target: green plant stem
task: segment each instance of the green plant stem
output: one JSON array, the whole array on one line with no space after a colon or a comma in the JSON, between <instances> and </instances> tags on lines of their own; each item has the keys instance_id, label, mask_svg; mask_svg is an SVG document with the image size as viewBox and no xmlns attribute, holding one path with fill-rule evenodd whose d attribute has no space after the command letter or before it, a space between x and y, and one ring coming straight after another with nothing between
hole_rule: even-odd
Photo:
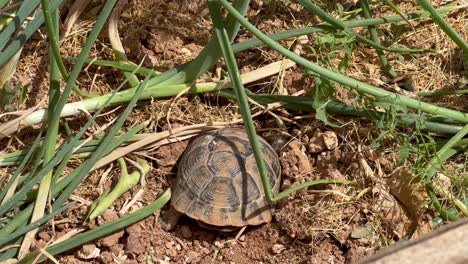
<instances>
[{"instance_id":1,"label":"green plant stem","mask_svg":"<svg viewBox=\"0 0 468 264\"><path fill-rule=\"evenodd\" d=\"M295 0L298 2L310 11L318 16L323 20L335 27L343 31L349 35L354 37L358 40L374 48L393 52L406 53L417 53L426 52L429 50L419 49L408 49L388 48L384 47L377 43L376 43L353 31L342 22L334 18L328 14L318 6L312 3L308 0Z\"/></svg>"},{"instance_id":2,"label":"green plant stem","mask_svg":"<svg viewBox=\"0 0 468 264\"><path fill-rule=\"evenodd\" d=\"M163 207L171 198L171 192L168 188L158 199L146 206L130 214L124 216L119 219L85 232L77 235L74 237L52 246L46 248L46 251L53 255L59 254L89 242L114 233L130 225L138 222L144 219ZM32 263L35 258L41 254L40 251L34 251L26 256L17 263L20 264ZM44 260L43 256L40 260Z\"/></svg>"},{"instance_id":3,"label":"green plant stem","mask_svg":"<svg viewBox=\"0 0 468 264\"><path fill-rule=\"evenodd\" d=\"M121 171L119 179L117 183L111 191L99 198L99 201L96 205L92 210L89 216L90 222L100 215L112 205L119 197L132 188L139 182L141 178L150 171L150 166L146 161L141 159L137 159L137 163L141 168L141 172L140 170L136 170L129 174L128 173L126 164L123 158L120 158L117 160Z\"/></svg>"},{"instance_id":4,"label":"green plant stem","mask_svg":"<svg viewBox=\"0 0 468 264\"><path fill-rule=\"evenodd\" d=\"M277 41L289 38L298 37L304 35L332 31L337 29L328 24L320 24L313 27L307 27L296 29L294 29L268 35L272 39ZM362 27L374 26L389 23L394 23L403 21L403 18L399 16L390 16L386 17L369 19L362 19L346 21L342 22L349 28ZM248 40L240 42L233 45L233 50L235 53L265 44L262 41L256 38L253 38ZM406 15L406 18L411 20L421 18L423 15L422 11L418 13L411 13ZM438 14L445 14L453 10L453 7L445 7L437 10Z\"/></svg>"},{"instance_id":5,"label":"green plant stem","mask_svg":"<svg viewBox=\"0 0 468 264\"><path fill-rule=\"evenodd\" d=\"M150 77L148 76L140 85L125 109L121 115L117 120L112 128L106 134L102 141L102 142L96 150L91 156L91 157L82 164L78 173L64 189L62 193L56 198L52 207L54 209L62 206L69 197L87 175L88 173L97 161L104 156L112 142L113 139L122 126L126 120L131 111L135 106L137 102L139 97L146 86Z\"/></svg>"},{"instance_id":6,"label":"green plant stem","mask_svg":"<svg viewBox=\"0 0 468 264\"><path fill-rule=\"evenodd\" d=\"M274 203L286 197L292 193L319 184L353 184L349 181L339 180L321 180L308 182L294 186L274 196L272 192L269 176L266 168L261 149L254 126L246 93L242 83L236 61L229 41L227 32L223 24L219 3L215 0L209 0L208 5L215 29L217 39L228 69L229 75L235 89L236 97L240 106L243 120L256 161L259 172L262 179L262 183L266 198L269 203Z\"/></svg>"},{"instance_id":7,"label":"green plant stem","mask_svg":"<svg viewBox=\"0 0 468 264\"><path fill-rule=\"evenodd\" d=\"M296 111L306 111L315 112L313 106L314 98L308 97L275 95L267 94L256 94L250 93L247 95L257 102L264 105L280 102L284 102L284 108ZM462 126L435 122L428 120L425 116L407 114L409 115L400 114L397 118L402 124L407 126L445 134L456 134L463 128ZM365 117L374 120L380 120L385 113L380 112L373 110L358 108L336 101L330 101L325 105L327 113L344 116ZM216 91L216 94L232 99L236 99L234 94L228 90Z\"/></svg>"},{"instance_id":8,"label":"green plant stem","mask_svg":"<svg viewBox=\"0 0 468 264\"><path fill-rule=\"evenodd\" d=\"M47 29L47 33L53 59L57 64L59 70L61 74L65 81L67 81L69 77L65 66L62 59L59 47L58 35L58 31L55 30L53 20L50 12L51 10L50 4L49 0L41 0L41 2L45 23ZM84 97L94 97L98 95L82 92L75 84L72 88L77 95ZM57 9L54 10L57 11Z\"/></svg>"},{"instance_id":9,"label":"green plant stem","mask_svg":"<svg viewBox=\"0 0 468 264\"><path fill-rule=\"evenodd\" d=\"M286 49L268 37L256 28L234 9L227 0L219 0L222 5L232 14L236 17L243 26L268 46L285 56L315 73L348 87L355 89L363 93L371 95L382 101L391 102L394 104L401 105L411 108L420 110L429 113L439 115L464 123L468 123L468 114L442 107L437 106L417 100L408 97L393 93L353 79L322 67L309 61Z\"/></svg>"},{"instance_id":10,"label":"green plant stem","mask_svg":"<svg viewBox=\"0 0 468 264\"><path fill-rule=\"evenodd\" d=\"M455 135L440 149L437 152L435 156L431 159L426 167L424 176L423 180L428 183L432 182L432 178L436 171L439 169L443 162L458 151L454 150L454 146L465 137L466 134L468 134L468 124Z\"/></svg>"},{"instance_id":11,"label":"green plant stem","mask_svg":"<svg viewBox=\"0 0 468 264\"><path fill-rule=\"evenodd\" d=\"M454 222L459 220L459 217L443 207L438 200L436 195L434 191L431 186L427 183L426 188L426 189L428 193L431 200L431 202L433 206L439 214L441 218L447 221L450 221Z\"/></svg>"},{"instance_id":12,"label":"green plant stem","mask_svg":"<svg viewBox=\"0 0 468 264\"><path fill-rule=\"evenodd\" d=\"M385 54L382 50L378 49L375 49L376 52L382 64L383 69L384 69L391 78L395 78L398 76L389 63ZM364 17L368 19L372 18L372 14L370 8L368 0L360 0L361 5ZM368 30L371 37L371 40L380 45L380 41L376 27L372 25L373 26L368 26Z\"/></svg>"},{"instance_id":13,"label":"green plant stem","mask_svg":"<svg viewBox=\"0 0 468 264\"><path fill-rule=\"evenodd\" d=\"M88 58L84 62L90 65L95 65L100 66L109 67L127 72L130 72L135 71L136 74L149 75L153 77L157 76L161 73L149 68L142 67L135 64L129 61L121 62L123 61L96 60ZM72 61L76 61L76 57L69 57L65 59Z\"/></svg>"},{"instance_id":14,"label":"green plant stem","mask_svg":"<svg viewBox=\"0 0 468 264\"><path fill-rule=\"evenodd\" d=\"M442 207L437 199L432 182L433 176L443 163L446 160L459 151L456 146L468 133L468 124L454 136L439 149L436 154L428 163L425 169L422 179L425 183L426 190L430 197L434 207L439 213L442 217L451 221L455 221L458 220L458 216L451 214L445 209Z\"/></svg>"},{"instance_id":15,"label":"green plant stem","mask_svg":"<svg viewBox=\"0 0 468 264\"><path fill-rule=\"evenodd\" d=\"M440 26L443 31L452 39L463 52L464 54L468 54L468 44L443 18L432 5L429 0L417 0L418 4L423 8L430 13L431 17L436 24Z\"/></svg>"},{"instance_id":16,"label":"green plant stem","mask_svg":"<svg viewBox=\"0 0 468 264\"><path fill-rule=\"evenodd\" d=\"M418 96L423 97L438 97L452 95L464 95L468 94L468 90L450 90L446 91L441 91L425 92L421 92L417 93Z\"/></svg>"}]
</instances>

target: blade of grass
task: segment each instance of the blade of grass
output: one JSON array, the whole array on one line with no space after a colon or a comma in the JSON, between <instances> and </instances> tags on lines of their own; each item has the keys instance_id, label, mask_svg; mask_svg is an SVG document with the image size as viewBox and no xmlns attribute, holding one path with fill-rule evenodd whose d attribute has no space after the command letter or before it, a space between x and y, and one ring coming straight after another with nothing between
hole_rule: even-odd
<instances>
[{"instance_id":1,"label":"blade of grass","mask_svg":"<svg viewBox=\"0 0 468 264\"><path fill-rule=\"evenodd\" d=\"M286 49L268 37L249 22L239 13L232 7L230 3L225 0L219 0L229 13L233 14L245 28L271 48L277 51L288 58L305 67L315 73L321 76L366 94L372 95L378 99L415 109L425 112L442 116L464 123L468 123L468 114L442 107L437 106L417 100L401 95L393 93L354 79L348 77L329 70L309 61Z\"/></svg>"},{"instance_id":2,"label":"blade of grass","mask_svg":"<svg viewBox=\"0 0 468 264\"><path fill-rule=\"evenodd\" d=\"M163 207L171 198L171 192L168 188L158 199L144 207L134 212L124 216L119 219L98 227L94 229L80 234L55 245L49 247L45 250L53 255L56 255L62 253L86 243L106 236L123 229L128 226L138 222L144 219ZM40 253L38 250L27 255L17 263L20 264L32 263L33 261Z\"/></svg>"},{"instance_id":3,"label":"blade of grass","mask_svg":"<svg viewBox=\"0 0 468 264\"><path fill-rule=\"evenodd\" d=\"M148 74L154 77L158 76L161 73L149 68L142 67L135 64L129 61L124 62L118 61L120 62L113 61L93 59L87 58L84 62L90 65L95 65L100 66L109 67L127 72L134 72L137 74L148 75ZM72 61L76 61L76 58L72 57L69 57L65 59Z\"/></svg>"},{"instance_id":4,"label":"blade of grass","mask_svg":"<svg viewBox=\"0 0 468 264\"><path fill-rule=\"evenodd\" d=\"M0 33L0 50L3 50L0 53L0 65L2 65L6 62L16 53L23 47L24 43L31 38L31 37L44 22L44 17L42 13L34 18L18 36L11 41L11 32L6 30L11 26L11 29L14 33L17 29L17 26L24 22L25 17L17 17L13 22L9 24L5 30ZM39 4L40 0L33 0L31 1L23 1L23 4L28 10L33 7L33 11ZM64 0L52 0L51 5L52 10L56 9ZM10 41L8 47L4 48L5 44ZM25 11L24 14L27 17L29 13Z\"/></svg>"},{"instance_id":5,"label":"blade of grass","mask_svg":"<svg viewBox=\"0 0 468 264\"><path fill-rule=\"evenodd\" d=\"M99 146L90 158L81 166L79 171L77 175L73 178L70 184L64 189L62 194L54 201L53 208L60 207L65 202L86 176L90 170L99 159L103 156L111 142L114 137L121 128L126 120L128 116L137 102L142 92L145 88L148 83L150 76L148 75L142 84L141 83L134 95L134 96L127 106L110 131L106 135Z\"/></svg>"},{"instance_id":6,"label":"blade of grass","mask_svg":"<svg viewBox=\"0 0 468 264\"><path fill-rule=\"evenodd\" d=\"M452 214L447 210L441 206L435 194L434 187L432 181L433 176L446 160L460 151L455 147L468 133L468 125L465 125L462 130L461 130L448 141L443 147L439 149L435 155L428 163L425 168L424 173L421 179L425 184L427 193L428 193L434 207L438 211L442 218L446 219L450 221L454 221L458 220L458 216Z\"/></svg>"},{"instance_id":7,"label":"blade of grass","mask_svg":"<svg viewBox=\"0 0 468 264\"><path fill-rule=\"evenodd\" d=\"M103 95L103 96L72 103L66 104L62 112L61 117L65 117L79 114L82 110L86 110L90 112L102 106L109 96L110 95ZM146 88L140 97L141 100L175 96L189 87L189 85L183 84L182 85L162 86L154 86ZM243 74L242 76L246 83L249 83L277 73L279 69L292 67L295 64L289 61L286 65L282 65L281 62L275 62L250 72ZM45 110L41 109L32 113L21 119L21 123L6 127L10 131L4 130L2 134L9 135L17 131L16 129L21 128L21 126L30 126L45 121ZM230 87L231 83L223 79L222 81L205 83L197 83L193 85L191 89L186 92L189 94L201 93ZM135 90L132 88L116 94L111 101L112 105L128 102L133 96Z\"/></svg>"},{"instance_id":8,"label":"blade of grass","mask_svg":"<svg viewBox=\"0 0 468 264\"><path fill-rule=\"evenodd\" d=\"M55 111L61 112L71 92L71 89L75 82L80 72L87 54L91 48L94 42L97 38L105 22L117 0L108 0L104 5L98 18L96 21L95 26L90 33L88 38L73 68L62 94L57 103ZM23 186L23 188L14 195L10 199L0 206L0 215L3 215L7 211L18 201L26 195L48 172L52 170L59 161L66 155L70 148L74 147L78 140L84 133L86 129L81 129L75 137L58 152L54 159L53 159L42 168L36 176ZM96 115L88 121L86 125L90 125L95 121Z\"/></svg>"},{"instance_id":9,"label":"blade of grass","mask_svg":"<svg viewBox=\"0 0 468 264\"><path fill-rule=\"evenodd\" d=\"M56 154L52 160L48 163L44 165L34 178L29 179L29 181L16 193L10 199L0 206L0 216L6 212L17 202L24 197L25 197L28 192L50 171L66 156L70 153L70 152L77 144L79 140L103 110L109 103L112 99L115 94L126 82L125 80L114 92L101 107L96 112L78 132L70 141L59 148Z\"/></svg>"},{"instance_id":10,"label":"blade of grass","mask_svg":"<svg viewBox=\"0 0 468 264\"><path fill-rule=\"evenodd\" d=\"M25 157L29 149L24 149L26 150L21 150L2 155L0 155L0 167L15 165L19 164ZM98 138L90 141L75 151L75 154L94 152L95 150L102 140L102 138ZM115 142L122 142L118 144L119 145L125 143L133 142L139 140L141 137L141 135L134 135L144 128L144 125L140 125L131 129L128 133L134 129L138 129L131 134L133 135L129 138L125 137L126 138L123 143L120 139L124 136L118 136L113 139L112 145L116 144ZM85 141L79 140L77 145L80 145ZM68 160L65 157L64 160Z\"/></svg>"},{"instance_id":11,"label":"blade of grass","mask_svg":"<svg viewBox=\"0 0 468 264\"><path fill-rule=\"evenodd\" d=\"M63 212L70 207L76 203L72 202L59 208L53 212L42 217L26 226L20 228L13 232L8 235L0 237L0 247L9 242L30 231L34 229L38 228L52 219L56 216Z\"/></svg>"},{"instance_id":12,"label":"blade of grass","mask_svg":"<svg viewBox=\"0 0 468 264\"><path fill-rule=\"evenodd\" d=\"M208 6L213 23L217 40L225 61L231 81L233 85L238 104L241 110L241 113L245 128L249 138L260 174L267 199L271 202L273 195L271 191L270 181L261 150L260 144L258 140L249 105L247 96L245 92L245 89L240 78L240 75L231 45L228 34L225 28L222 17L219 3L215 0L208 0Z\"/></svg>"},{"instance_id":13,"label":"blade of grass","mask_svg":"<svg viewBox=\"0 0 468 264\"><path fill-rule=\"evenodd\" d=\"M60 97L60 87L59 68L58 64L61 59L54 59L55 54L54 49L58 50L58 33L59 27L57 10L50 12L48 0L42 0L42 7L44 15L46 19L46 24L49 38L50 64L49 90L48 117L47 129L44 143L42 147L45 149L43 157L36 157L43 160L46 165L55 155L55 146L57 141L60 117L60 112L56 111L55 107ZM48 201L52 177L53 174L51 170L41 181L39 185L38 193L30 222L34 222L44 217L46 205ZM18 254L19 258L28 253L38 229L37 228L31 230L25 235ZM57 43L51 43L55 40ZM60 57L60 51L58 55Z\"/></svg>"},{"instance_id":14,"label":"blade of grass","mask_svg":"<svg viewBox=\"0 0 468 264\"><path fill-rule=\"evenodd\" d=\"M41 128L41 130L38 134L31 147L26 153L24 157L21 161L19 165L16 169L14 174L11 177L9 181L6 186L5 185L0 193L0 200L2 200L2 206L9 198L10 197L6 197L6 195L8 191L28 164L33 154L36 150L42 137L43 130Z\"/></svg>"},{"instance_id":15,"label":"blade of grass","mask_svg":"<svg viewBox=\"0 0 468 264\"><path fill-rule=\"evenodd\" d=\"M31 15L34 10L38 7L40 0L32 0L28 1L23 1L21 5L15 15L14 22L8 24L8 26L1 31L0 36L0 49L1 51L12 37L14 33L18 30L20 26L27 18L27 17ZM4 63L0 63L1 66Z\"/></svg>"},{"instance_id":16,"label":"blade of grass","mask_svg":"<svg viewBox=\"0 0 468 264\"><path fill-rule=\"evenodd\" d=\"M434 157L430 160L426 167L424 177L421 179L428 183L432 182L432 178L435 173L440 167L444 161L448 159L451 156L458 152L454 147L459 141L463 139L468 132L468 125L465 125L462 130L461 130L448 141L442 148L438 150Z\"/></svg>"},{"instance_id":17,"label":"blade of grass","mask_svg":"<svg viewBox=\"0 0 468 264\"><path fill-rule=\"evenodd\" d=\"M446 91L441 91L425 92L421 92L417 93L418 96L423 97L439 97L451 95L464 95L468 94L468 90L450 90Z\"/></svg>"},{"instance_id":18,"label":"blade of grass","mask_svg":"<svg viewBox=\"0 0 468 264\"><path fill-rule=\"evenodd\" d=\"M143 128L144 125L140 125L135 127L131 129L124 135L120 137L117 140L113 140L111 143L106 146L102 156L104 156L108 154L123 143L133 136L139 131ZM81 170L81 167L85 165L83 164L78 168L76 169L67 176L64 178L58 181L58 179L52 188L52 193L53 197L54 197L67 186L69 185L72 180L76 177ZM60 167L59 169L58 167L56 175L60 175ZM99 145L102 145L102 140L101 142ZM96 150L92 151L95 152Z\"/></svg>"}]
</instances>

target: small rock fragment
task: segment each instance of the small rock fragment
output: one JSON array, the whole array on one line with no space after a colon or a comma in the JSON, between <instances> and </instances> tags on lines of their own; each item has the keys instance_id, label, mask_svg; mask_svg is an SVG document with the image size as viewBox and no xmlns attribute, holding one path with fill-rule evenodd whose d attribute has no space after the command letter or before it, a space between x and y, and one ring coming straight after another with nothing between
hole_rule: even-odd
<instances>
[{"instance_id":1,"label":"small rock fragment","mask_svg":"<svg viewBox=\"0 0 468 264\"><path fill-rule=\"evenodd\" d=\"M100 254L100 249L98 248L93 244L86 244L88 245L84 245L81 250L77 252L77 256L82 259L86 260L93 259L99 256Z\"/></svg>"},{"instance_id":2,"label":"small rock fragment","mask_svg":"<svg viewBox=\"0 0 468 264\"><path fill-rule=\"evenodd\" d=\"M166 250L166 254L171 257L173 257L177 256L177 252L174 248L170 248Z\"/></svg>"},{"instance_id":3,"label":"small rock fragment","mask_svg":"<svg viewBox=\"0 0 468 264\"><path fill-rule=\"evenodd\" d=\"M332 131L325 131L322 136L324 144L328 150L332 150L336 148L338 145L338 139L336 134Z\"/></svg>"},{"instance_id":4,"label":"small rock fragment","mask_svg":"<svg viewBox=\"0 0 468 264\"><path fill-rule=\"evenodd\" d=\"M172 248L172 243L168 241L168 243L167 241L165 245L166 247L168 249Z\"/></svg>"},{"instance_id":5,"label":"small rock fragment","mask_svg":"<svg viewBox=\"0 0 468 264\"><path fill-rule=\"evenodd\" d=\"M38 237L45 241L49 241L51 238L51 236L47 233L49 232L42 231L44 232L40 232L38 235Z\"/></svg>"},{"instance_id":6,"label":"small rock fragment","mask_svg":"<svg viewBox=\"0 0 468 264\"><path fill-rule=\"evenodd\" d=\"M194 262L198 259L199 255L197 252L193 251L189 251L187 254L187 255L192 262Z\"/></svg>"},{"instance_id":7,"label":"small rock fragment","mask_svg":"<svg viewBox=\"0 0 468 264\"><path fill-rule=\"evenodd\" d=\"M165 260L158 260L157 259L156 264L170 264L170 262Z\"/></svg>"},{"instance_id":8,"label":"small rock fragment","mask_svg":"<svg viewBox=\"0 0 468 264\"><path fill-rule=\"evenodd\" d=\"M372 227L368 226L363 226L365 227L358 227L351 232L351 237L355 239L365 238L368 237L372 236L374 232L373 231Z\"/></svg>"},{"instance_id":9,"label":"small rock fragment","mask_svg":"<svg viewBox=\"0 0 468 264\"><path fill-rule=\"evenodd\" d=\"M118 232L102 239L100 241L103 246L107 247L111 247L117 244L118 244L120 238L123 237L124 233L124 231L119 231L121 232Z\"/></svg>"},{"instance_id":10,"label":"small rock fragment","mask_svg":"<svg viewBox=\"0 0 468 264\"><path fill-rule=\"evenodd\" d=\"M107 251L103 252L100 256L100 260L101 258L102 263L111 263L113 261L112 254L111 252Z\"/></svg>"},{"instance_id":11,"label":"small rock fragment","mask_svg":"<svg viewBox=\"0 0 468 264\"><path fill-rule=\"evenodd\" d=\"M326 147L324 143L322 135L323 135L321 131L317 129L314 134L309 140L308 144L309 152L312 153L319 153L323 151Z\"/></svg>"},{"instance_id":12,"label":"small rock fragment","mask_svg":"<svg viewBox=\"0 0 468 264\"><path fill-rule=\"evenodd\" d=\"M276 244L272 246L272 252L275 254L279 254L287 248L284 245L280 244Z\"/></svg>"},{"instance_id":13,"label":"small rock fragment","mask_svg":"<svg viewBox=\"0 0 468 264\"><path fill-rule=\"evenodd\" d=\"M206 255L210 253L212 251L208 248L202 248L201 251L204 255Z\"/></svg>"},{"instance_id":14,"label":"small rock fragment","mask_svg":"<svg viewBox=\"0 0 468 264\"><path fill-rule=\"evenodd\" d=\"M441 173L436 173L436 177L434 179L434 184L440 187L443 191L447 192L450 190L451 184L451 179L445 175Z\"/></svg>"}]
</instances>

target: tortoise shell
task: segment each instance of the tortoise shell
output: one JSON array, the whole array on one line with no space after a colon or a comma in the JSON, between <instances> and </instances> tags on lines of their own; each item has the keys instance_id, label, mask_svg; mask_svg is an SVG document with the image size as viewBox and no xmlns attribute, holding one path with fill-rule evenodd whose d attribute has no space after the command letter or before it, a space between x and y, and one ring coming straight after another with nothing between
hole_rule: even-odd
<instances>
[{"instance_id":1,"label":"tortoise shell","mask_svg":"<svg viewBox=\"0 0 468 264\"><path fill-rule=\"evenodd\" d=\"M262 183L254 155L245 130L237 128L223 128L203 134L190 143L180 159L171 202L172 207L177 211L199 221L204 227L240 227L248 225L257 225L271 221L273 214L273 206L269 204L265 197ZM258 136L269 177L273 194L277 194L280 186L280 165L278 156L272 147L262 138Z\"/></svg>"}]
</instances>

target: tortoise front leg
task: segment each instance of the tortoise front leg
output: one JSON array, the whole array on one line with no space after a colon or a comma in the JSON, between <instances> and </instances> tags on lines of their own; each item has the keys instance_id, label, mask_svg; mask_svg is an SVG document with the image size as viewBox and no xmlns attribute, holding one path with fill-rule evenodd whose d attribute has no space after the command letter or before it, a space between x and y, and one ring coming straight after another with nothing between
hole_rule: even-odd
<instances>
[{"instance_id":1,"label":"tortoise front leg","mask_svg":"<svg viewBox=\"0 0 468 264\"><path fill-rule=\"evenodd\" d=\"M174 229L179 219L182 215L183 214L177 211L171 206L167 211L165 211L159 221L162 229L166 231L170 231Z\"/></svg>"}]
</instances>

